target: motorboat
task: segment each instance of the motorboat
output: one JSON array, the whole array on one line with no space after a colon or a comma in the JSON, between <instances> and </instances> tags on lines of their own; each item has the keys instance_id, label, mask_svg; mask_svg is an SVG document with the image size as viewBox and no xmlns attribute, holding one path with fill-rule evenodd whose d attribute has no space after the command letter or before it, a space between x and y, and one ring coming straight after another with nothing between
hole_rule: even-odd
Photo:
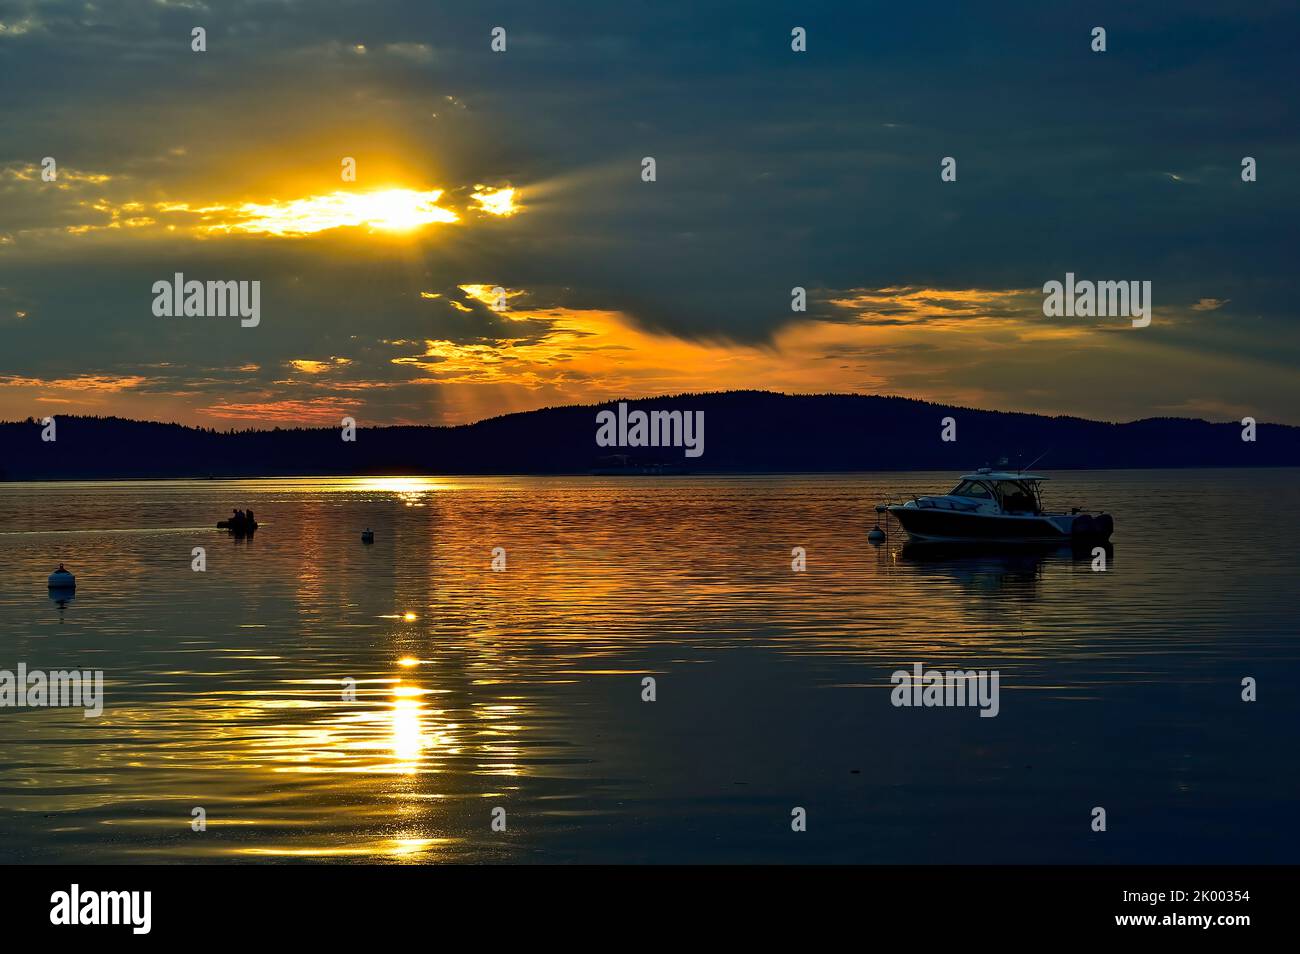
<instances>
[{"instance_id":1,"label":"motorboat","mask_svg":"<svg viewBox=\"0 0 1300 954\"><path fill-rule=\"evenodd\" d=\"M1103 511L1094 513L1075 507L1069 513L1047 511L1043 506L1042 483L1050 478L1038 474L993 470L985 466L974 473L962 475L958 484L946 494L914 497L905 503L876 506L876 512L893 516L914 542L974 542L997 543L1042 542L1067 543L1103 543L1109 540L1114 528L1113 518Z\"/></svg>"}]
</instances>

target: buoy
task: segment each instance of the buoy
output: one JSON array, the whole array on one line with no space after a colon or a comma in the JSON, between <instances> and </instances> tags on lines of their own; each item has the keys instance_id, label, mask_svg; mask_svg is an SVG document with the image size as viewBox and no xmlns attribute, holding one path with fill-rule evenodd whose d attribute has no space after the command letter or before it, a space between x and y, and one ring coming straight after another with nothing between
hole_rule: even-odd
<instances>
[{"instance_id":1,"label":"buoy","mask_svg":"<svg viewBox=\"0 0 1300 954\"><path fill-rule=\"evenodd\" d=\"M367 529L362 531L361 537L362 543L374 543L374 534L373 530Z\"/></svg>"},{"instance_id":2,"label":"buoy","mask_svg":"<svg viewBox=\"0 0 1300 954\"><path fill-rule=\"evenodd\" d=\"M878 516L877 525L868 533L867 538L870 543L874 545L878 545L884 542L887 538L885 531L881 529L879 523L880 517ZM878 515L887 514L887 507L883 505L876 505L875 510ZM884 519L888 519L887 515Z\"/></svg>"},{"instance_id":3,"label":"buoy","mask_svg":"<svg viewBox=\"0 0 1300 954\"><path fill-rule=\"evenodd\" d=\"M48 579L48 585L51 590L75 590L75 576L69 572L60 565L60 568L51 573Z\"/></svg>"}]
</instances>

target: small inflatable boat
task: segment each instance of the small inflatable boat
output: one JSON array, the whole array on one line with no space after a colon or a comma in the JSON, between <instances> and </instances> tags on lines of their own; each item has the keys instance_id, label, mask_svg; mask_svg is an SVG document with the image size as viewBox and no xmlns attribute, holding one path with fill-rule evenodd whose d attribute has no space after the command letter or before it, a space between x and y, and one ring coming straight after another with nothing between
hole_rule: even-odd
<instances>
[{"instance_id":1,"label":"small inflatable boat","mask_svg":"<svg viewBox=\"0 0 1300 954\"><path fill-rule=\"evenodd\" d=\"M237 535L250 534L254 532L259 526L258 521L240 521L232 519L220 521L216 524L217 528L228 530Z\"/></svg>"},{"instance_id":2,"label":"small inflatable boat","mask_svg":"<svg viewBox=\"0 0 1300 954\"><path fill-rule=\"evenodd\" d=\"M50 590L70 591L75 589L75 576L64 569L59 569L50 574L48 580L48 585Z\"/></svg>"}]
</instances>

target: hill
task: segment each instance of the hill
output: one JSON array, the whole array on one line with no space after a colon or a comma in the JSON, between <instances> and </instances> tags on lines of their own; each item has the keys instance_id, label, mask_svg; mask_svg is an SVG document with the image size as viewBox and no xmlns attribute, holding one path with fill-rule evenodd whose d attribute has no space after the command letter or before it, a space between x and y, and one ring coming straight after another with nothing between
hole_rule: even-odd
<instances>
[{"instance_id":1,"label":"hill","mask_svg":"<svg viewBox=\"0 0 1300 954\"><path fill-rule=\"evenodd\" d=\"M91 417L57 416L57 441L42 442L39 421L0 423L0 480L168 477L235 477L312 475L589 473L593 468L664 464L694 472L824 472L869 470L966 469L1008 458L1013 466L1048 452L1041 466L1052 469L1300 465L1300 427L1260 424L1255 442L1243 442L1241 424L1176 418L1154 418L1119 424L1080 419L960 408L895 397L860 395L794 395L741 391L628 400L628 409L704 412L704 454L688 459L681 448L598 447L596 414L616 404L556 407L502 416L463 426L358 427L355 443L341 440L341 428L305 428L222 432L173 424ZM944 417L956 420L956 442L940 440Z\"/></svg>"}]
</instances>

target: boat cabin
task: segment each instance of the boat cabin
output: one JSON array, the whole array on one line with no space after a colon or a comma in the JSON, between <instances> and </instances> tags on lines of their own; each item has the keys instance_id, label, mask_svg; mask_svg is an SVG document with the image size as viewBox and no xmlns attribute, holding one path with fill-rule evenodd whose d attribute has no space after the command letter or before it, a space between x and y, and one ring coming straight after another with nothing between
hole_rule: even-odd
<instances>
[{"instance_id":1,"label":"boat cabin","mask_svg":"<svg viewBox=\"0 0 1300 954\"><path fill-rule=\"evenodd\" d=\"M987 469L982 469L976 473L963 475L958 486L949 492L947 496L970 499L983 504L992 504L1005 513L1043 514L1041 495L1041 482L1047 478L1037 475L1006 472L994 472Z\"/></svg>"}]
</instances>

